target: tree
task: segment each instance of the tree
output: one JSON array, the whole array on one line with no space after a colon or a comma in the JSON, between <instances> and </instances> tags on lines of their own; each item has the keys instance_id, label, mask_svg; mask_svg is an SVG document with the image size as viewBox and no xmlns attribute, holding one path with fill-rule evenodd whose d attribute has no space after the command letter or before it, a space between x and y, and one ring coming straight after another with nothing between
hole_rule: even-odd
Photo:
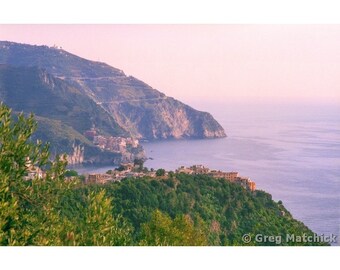
<instances>
[{"instance_id":1,"label":"tree","mask_svg":"<svg viewBox=\"0 0 340 270\"><path fill-rule=\"evenodd\" d=\"M167 215L158 210L153 212L152 217L150 221L142 225L140 245L157 246L203 246L208 244L207 239L203 231L199 228L195 228L192 220L187 216L182 215L178 216L174 219L172 219Z\"/></svg>"},{"instance_id":2,"label":"tree","mask_svg":"<svg viewBox=\"0 0 340 270\"><path fill-rule=\"evenodd\" d=\"M56 156L54 161L50 160L49 145L47 144L43 145L41 141L32 142L31 136L37 128L37 124L32 114L26 118L23 113L17 114L13 114L11 110L6 106L0 103L0 241L2 245L62 245L67 228L68 221L63 218L60 214L61 209L58 208L59 200L65 193L67 193L76 182L70 181L68 182L64 181L65 166L67 165L65 157ZM43 180L36 176L28 180L24 178L32 168L44 168L46 174Z\"/></svg>"},{"instance_id":3,"label":"tree","mask_svg":"<svg viewBox=\"0 0 340 270\"><path fill-rule=\"evenodd\" d=\"M126 168L122 165L119 166L119 167L114 170L119 171L124 171L125 169Z\"/></svg>"},{"instance_id":4,"label":"tree","mask_svg":"<svg viewBox=\"0 0 340 270\"><path fill-rule=\"evenodd\" d=\"M80 211L74 211L75 216L67 216L61 201L66 198L71 197L78 185L78 181L65 181L66 158L57 156L54 161L50 160L48 144L44 145L39 141L35 144L31 140L31 136L38 126L32 114L27 119L21 112L17 117L13 117L12 112L8 107L0 104L0 245L125 245L129 243L130 229L120 217L113 218L111 200L105 197L105 192L101 191L89 194L82 206L76 201L67 206ZM30 179L24 178L33 167L44 168L46 175L42 178L37 176Z\"/></svg>"},{"instance_id":5,"label":"tree","mask_svg":"<svg viewBox=\"0 0 340 270\"><path fill-rule=\"evenodd\" d=\"M138 170L141 171L143 170L144 162L144 160L140 158L135 158L134 161L134 166L138 166Z\"/></svg>"},{"instance_id":6,"label":"tree","mask_svg":"<svg viewBox=\"0 0 340 270\"><path fill-rule=\"evenodd\" d=\"M176 174L172 171L169 171L168 174L170 178L173 178L175 175Z\"/></svg>"},{"instance_id":7,"label":"tree","mask_svg":"<svg viewBox=\"0 0 340 270\"><path fill-rule=\"evenodd\" d=\"M84 213L82 226L74 238L76 243L79 245L94 246L112 246L119 245L119 246L131 244L131 236L130 238L131 229L120 216L113 218L112 211L111 199L107 198L103 189L98 192L92 192L86 197L87 205L82 212ZM79 236L77 240L77 235Z\"/></svg>"},{"instance_id":8,"label":"tree","mask_svg":"<svg viewBox=\"0 0 340 270\"><path fill-rule=\"evenodd\" d=\"M165 174L165 169L160 168L160 170L159 168L156 172L156 176L164 176Z\"/></svg>"},{"instance_id":9,"label":"tree","mask_svg":"<svg viewBox=\"0 0 340 270\"><path fill-rule=\"evenodd\" d=\"M66 172L64 174L65 177L77 177L78 176L78 172L74 170L66 170Z\"/></svg>"}]
</instances>

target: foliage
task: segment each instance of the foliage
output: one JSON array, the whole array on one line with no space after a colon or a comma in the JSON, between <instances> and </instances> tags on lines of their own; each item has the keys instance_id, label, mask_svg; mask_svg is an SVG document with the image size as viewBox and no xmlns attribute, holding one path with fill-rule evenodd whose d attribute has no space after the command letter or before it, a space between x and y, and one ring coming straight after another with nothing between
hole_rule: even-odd
<instances>
[{"instance_id":1,"label":"foliage","mask_svg":"<svg viewBox=\"0 0 340 270\"><path fill-rule=\"evenodd\" d=\"M165 170L161 168L156 171L156 176L164 176L165 174Z\"/></svg>"},{"instance_id":2,"label":"foliage","mask_svg":"<svg viewBox=\"0 0 340 270\"><path fill-rule=\"evenodd\" d=\"M74 177L78 176L78 172L74 170L66 170L66 172L64 174L65 177Z\"/></svg>"},{"instance_id":3,"label":"foliage","mask_svg":"<svg viewBox=\"0 0 340 270\"><path fill-rule=\"evenodd\" d=\"M313 232L302 223L294 219L284 206L273 201L270 194L262 191L251 192L236 184L220 179L216 179L203 175L197 175L175 174L173 178L161 179L140 178L136 179L130 178L117 183L112 183L104 185L107 195L112 198L113 209L114 215L120 214L130 222L134 228L133 237L136 243L155 245L169 245L174 244L176 240L161 239L162 232L166 235L172 235L173 231L169 231L166 224L172 224L179 217L187 217L193 221L192 225L194 229L205 233L208 245L278 245L274 242L258 243L254 241L245 244L242 240L243 234L250 234L254 240L255 234L274 235L282 236L283 242L279 245L325 245L321 243L294 243L285 241L286 234L306 235L313 235ZM87 186L78 192L96 189L96 186ZM185 245L188 243L177 244L175 245Z\"/></svg>"},{"instance_id":4,"label":"foliage","mask_svg":"<svg viewBox=\"0 0 340 270\"><path fill-rule=\"evenodd\" d=\"M120 216L113 218L112 211L111 199L106 198L104 191L89 194L82 205L74 201L65 208L63 204L66 198L71 198L75 189L80 184L76 181L64 181L66 163L64 158L57 156L55 160L50 162L48 145L44 145L40 142L35 143L31 142L31 136L36 129L37 125L32 115L27 118L22 114L17 115L17 119L13 119L11 110L0 103L0 245L122 245L129 244L130 230ZM46 176L43 178L35 177L29 180L25 179L31 166L45 168ZM76 215L66 215L69 209L73 210Z\"/></svg>"},{"instance_id":5,"label":"foliage","mask_svg":"<svg viewBox=\"0 0 340 270\"><path fill-rule=\"evenodd\" d=\"M167 215L156 209L153 213L150 221L146 223L142 224L142 228L140 236L141 239L140 244L150 246L198 246L207 245L208 243L204 230L203 232L200 228L195 228L193 222L189 216L183 216L185 215L178 216L174 219L172 219Z\"/></svg>"},{"instance_id":6,"label":"foliage","mask_svg":"<svg viewBox=\"0 0 340 270\"><path fill-rule=\"evenodd\" d=\"M84 214L80 223L83 227L77 230L76 237L79 236L78 242L80 245L93 246L103 246L126 245L130 244L130 229L126 223L122 220L119 215L117 219L112 217L112 210L111 199L106 198L104 189L98 192L91 192L87 197L87 206L80 212Z\"/></svg>"},{"instance_id":7,"label":"foliage","mask_svg":"<svg viewBox=\"0 0 340 270\"><path fill-rule=\"evenodd\" d=\"M145 161L141 158L135 158L134 161L134 166L138 166L139 170L143 170L144 162Z\"/></svg>"}]
</instances>

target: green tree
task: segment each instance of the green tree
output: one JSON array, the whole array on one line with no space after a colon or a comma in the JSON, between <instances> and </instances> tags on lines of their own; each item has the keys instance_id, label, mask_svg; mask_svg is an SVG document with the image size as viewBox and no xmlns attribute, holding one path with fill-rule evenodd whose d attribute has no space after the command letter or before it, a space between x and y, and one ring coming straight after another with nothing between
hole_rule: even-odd
<instances>
[{"instance_id":1,"label":"green tree","mask_svg":"<svg viewBox=\"0 0 340 270\"><path fill-rule=\"evenodd\" d=\"M43 166L48 163L48 145L43 146L41 142L33 143L29 141L31 135L36 129L36 123L31 115L26 119L21 112L17 117L15 122L12 118L12 111L6 106L0 103L0 241L1 245L20 245L25 244L26 237L29 237L29 233L22 235L23 227L23 220L21 214L21 206L30 200L27 197L33 188L28 188L23 178L27 173L27 160L29 159L32 165Z\"/></svg>"},{"instance_id":2,"label":"green tree","mask_svg":"<svg viewBox=\"0 0 340 270\"><path fill-rule=\"evenodd\" d=\"M77 202L72 202L68 207L79 211L72 210L76 216L68 216L61 203L63 199L72 197L79 183L75 181L65 181L66 158L57 156L54 161L50 161L49 149L47 144L43 146L40 141L33 143L30 138L37 127L33 114L26 118L21 112L17 117L13 117L11 110L5 105L0 104L0 245L124 245L129 243L130 230L120 217L113 218L111 200L105 197L105 192L101 191L89 194L82 206ZM30 179L25 178L33 167L44 168L46 175L42 178L37 176Z\"/></svg>"},{"instance_id":3,"label":"green tree","mask_svg":"<svg viewBox=\"0 0 340 270\"><path fill-rule=\"evenodd\" d=\"M159 168L156 172L156 176L164 176L165 174L165 169L160 168L160 170Z\"/></svg>"},{"instance_id":4,"label":"green tree","mask_svg":"<svg viewBox=\"0 0 340 270\"><path fill-rule=\"evenodd\" d=\"M135 158L134 161L134 166L138 166L138 170L141 171L143 170L144 162L144 160L140 158Z\"/></svg>"},{"instance_id":5,"label":"green tree","mask_svg":"<svg viewBox=\"0 0 340 270\"><path fill-rule=\"evenodd\" d=\"M142 225L140 245L157 246L203 246L208 244L208 242L204 232L199 228L194 227L193 221L187 216L181 215L172 220L169 216L165 214L158 210L153 212L152 217L150 221Z\"/></svg>"},{"instance_id":6,"label":"green tree","mask_svg":"<svg viewBox=\"0 0 340 270\"><path fill-rule=\"evenodd\" d=\"M78 239L75 238L74 244L90 246L119 246L131 244L131 229L120 215L116 218L113 218L111 200L105 196L105 191L102 190L98 192L91 192L87 197L87 206L83 210L84 215L81 223L84 227L75 235L79 235Z\"/></svg>"},{"instance_id":7,"label":"green tree","mask_svg":"<svg viewBox=\"0 0 340 270\"><path fill-rule=\"evenodd\" d=\"M77 177L78 176L78 172L74 170L66 170L66 172L64 174L65 177Z\"/></svg>"}]
</instances>

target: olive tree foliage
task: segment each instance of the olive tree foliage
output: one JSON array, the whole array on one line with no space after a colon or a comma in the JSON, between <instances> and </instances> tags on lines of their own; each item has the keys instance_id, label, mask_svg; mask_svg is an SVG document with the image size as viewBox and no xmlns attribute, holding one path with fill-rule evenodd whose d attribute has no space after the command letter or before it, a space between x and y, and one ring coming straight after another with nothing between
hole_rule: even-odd
<instances>
[{"instance_id":1,"label":"olive tree foliage","mask_svg":"<svg viewBox=\"0 0 340 270\"><path fill-rule=\"evenodd\" d=\"M81 223L86 227L79 233L80 237L79 241L82 245L93 246L118 246L131 244L131 236L130 238L131 229L120 216L112 219L112 203L110 198L106 198L104 189L97 192L91 192L87 197L88 207L84 211L84 222Z\"/></svg>"},{"instance_id":2,"label":"olive tree foliage","mask_svg":"<svg viewBox=\"0 0 340 270\"><path fill-rule=\"evenodd\" d=\"M31 137L37 128L37 124L32 114L26 118L23 113L15 114L6 106L0 103L0 245L123 245L129 243L129 231L124 223L112 217L112 210L111 201L105 197L104 191L88 194L87 201L79 215L73 219L63 215L60 200L66 196L70 196L78 181L65 181L64 177L66 165L65 157L56 156L54 161L51 161L48 144L44 144L40 141L32 142ZM36 177L30 180L24 179L28 172L28 158L32 166L43 168L46 174L43 178Z\"/></svg>"},{"instance_id":3,"label":"olive tree foliage","mask_svg":"<svg viewBox=\"0 0 340 270\"><path fill-rule=\"evenodd\" d=\"M34 193L35 184L29 185L24 181L24 177L27 172L26 161L28 157L32 163L38 166L43 166L49 163L48 145L42 145L41 141L36 144L29 141L32 134L36 129L37 125L32 114L26 119L22 113L17 116L16 122L12 117L12 113L10 109L2 104L0 104L0 243L3 245L22 245L28 243L32 236L33 231L28 228L30 224L33 220L22 213L22 208L31 206L39 202L33 198L40 195ZM57 160L51 167L49 179L52 174L58 177L58 173L62 168L62 164Z\"/></svg>"},{"instance_id":4,"label":"olive tree foliage","mask_svg":"<svg viewBox=\"0 0 340 270\"><path fill-rule=\"evenodd\" d=\"M180 215L175 218L176 219L171 219L168 215L156 209L152 214L151 220L149 222L142 224L141 237L140 245L149 246L203 246L208 245L208 241L206 237L205 233L200 227L195 227L192 220L188 216Z\"/></svg>"}]
</instances>

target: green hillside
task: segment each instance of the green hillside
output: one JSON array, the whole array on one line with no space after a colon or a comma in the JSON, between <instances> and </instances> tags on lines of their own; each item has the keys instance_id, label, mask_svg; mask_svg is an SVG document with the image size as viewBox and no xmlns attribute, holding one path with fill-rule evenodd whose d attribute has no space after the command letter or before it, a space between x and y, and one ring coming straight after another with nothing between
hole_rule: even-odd
<instances>
[{"instance_id":1,"label":"green hillside","mask_svg":"<svg viewBox=\"0 0 340 270\"><path fill-rule=\"evenodd\" d=\"M176 174L172 178L146 179L126 179L119 183L108 184L104 186L107 196L112 199L113 212L114 216L121 215L134 227L133 238L136 244L145 242L145 227L153 227L153 236L146 242L149 246L156 244L155 235L166 229L150 223L154 222L158 223L167 219L175 221L177 217L186 217L193 224L193 228L201 235L201 240L207 245L316 245L320 243L286 243L286 234L303 235L314 235L302 222L296 221L282 204L273 201L271 195L263 191L250 192L238 185L222 179L216 179L202 175L193 176L182 174ZM92 191L97 191L103 187L92 185L77 190L77 196L71 200L79 201ZM263 243L255 241L254 237L259 234L269 236L281 236L282 243L269 242ZM245 243L241 237L246 234L252 235L251 243ZM156 212L160 210L161 216L155 219ZM169 241L169 245L182 243ZM74 210L67 215L76 215ZM195 242L186 244L194 244Z\"/></svg>"},{"instance_id":2,"label":"green hillside","mask_svg":"<svg viewBox=\"0 0 340 270\"><path fill-rule=\"evenodd\" d=\"M125 135L127 134L104 109L100 107L91 99L85 95L75 87L62 80L55 78L44 71L35 67L28 68L26 67L13 67L4 65L0 65L0 100L4 102L16 111L22 111L27 113L32 112L36 115L55 120L59 120L81 133L89 129L94 125L104 133L114 135Z\"/></svg>"},{"instance_id":3,"label":"green hillside","mask_svg":"<svg viewBox=\"0 0 340 270\"><path fill-rule=\"evenodd\" d=\"M52 154L73 154L73 145L82 145L85 149L84 153L85 163L108 164L118 163L122 155L117 153L113 153L108 151L102 151L95 146L83 135L85 131L91 129L94 125L99 133L106 136L127 136L130 134L122 129L110 115L90 98L85 95L75 87L62 80L55 78L44 71L35 67L12 67L4 65L0 65L0 101L13 108L15 112L34 113L39 124L37 132L34 134L33 139L38 139L51 144L51 150Z\"/></svg>"}]
</instances>

